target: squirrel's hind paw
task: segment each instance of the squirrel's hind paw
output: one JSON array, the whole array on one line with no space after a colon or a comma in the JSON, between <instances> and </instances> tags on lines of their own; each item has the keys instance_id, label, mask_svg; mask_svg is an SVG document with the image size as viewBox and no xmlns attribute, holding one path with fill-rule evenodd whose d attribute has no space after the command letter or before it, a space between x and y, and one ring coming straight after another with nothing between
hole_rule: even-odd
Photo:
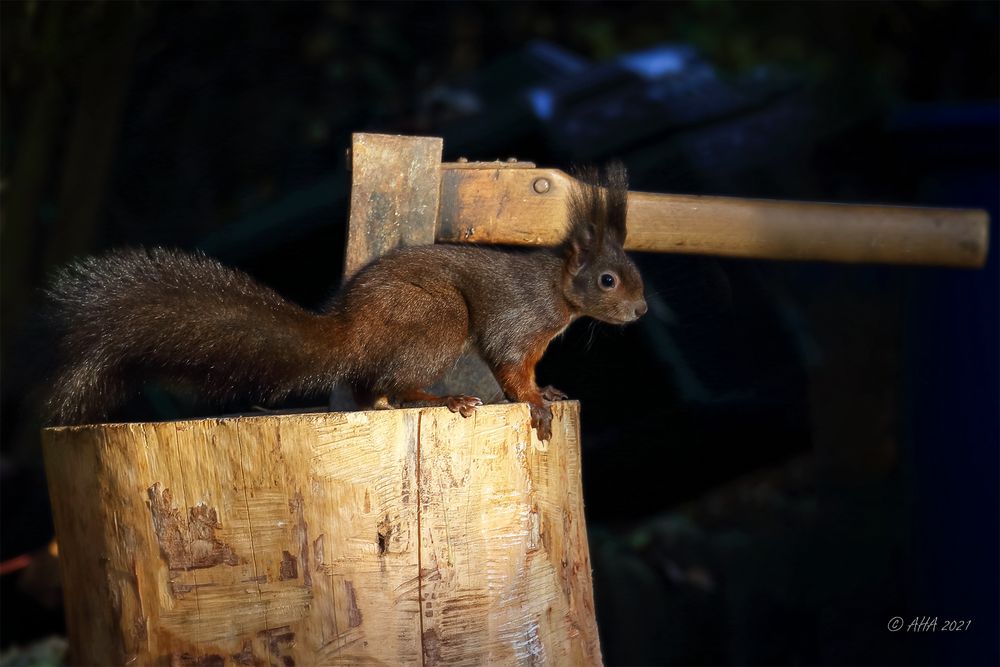
<instances>
[{"instance_id":1,"label":"squirrel's hind paw","mask_svg":"<svg viewBox=\"0 0 1000 667\"><path fill-rule=\"evenodd\" d=\"M459 396L450 396L446 398L445 404L451 412L458 412L461 416L466 418L471 416L479 406L483 405L483 401L476 396L457 395Z\"/></svg>"},{"instance_id":2,"label":"squirrel's hind paw","mask_svg":"<svg viewBox=\"0 0 1000 667\"><path fill-rule=\"evenodd\" d=\"M540 389L540 393L543 399L550 402L560 401L568 398L567 394L550 385Z\"/></svg>"}]
</instances>

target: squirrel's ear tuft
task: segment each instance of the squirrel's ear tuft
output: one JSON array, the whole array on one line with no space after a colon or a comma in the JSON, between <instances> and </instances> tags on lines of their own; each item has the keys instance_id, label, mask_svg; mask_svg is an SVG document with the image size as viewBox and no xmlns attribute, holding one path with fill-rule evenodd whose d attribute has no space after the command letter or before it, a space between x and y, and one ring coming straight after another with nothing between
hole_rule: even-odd
<instances>
[{"instance_id":1,"label":"squirrel's ear tuft","mask_svg":"<svg viewBox=\"0 0 1000 667\"><path fill-rule=\"evenodd\" d=\"M623 245L626 237L627 229L626 225L628 198L628 175L625 165L618 159L608 164L605 170L604 183L604 193L606 205L606 224L609 234L615 237L618 243Z\"/></svg>"},{"instance_id":2,"label":"squirrel's ear tuft","mask_svg":"<svg viewBox=\"0 0 1000 667\"><path fill-rule=\"evenodd\" d=\"M626 168L619 160L608 165L603 174L593 166L575 168L572 173L576 181L570 191L568 203L569 229L566 242L573 250L578 262L582 265L590 254L598 250L608 241L622 245L625 241L628 185Z\"/></svg>"}]
</instances>

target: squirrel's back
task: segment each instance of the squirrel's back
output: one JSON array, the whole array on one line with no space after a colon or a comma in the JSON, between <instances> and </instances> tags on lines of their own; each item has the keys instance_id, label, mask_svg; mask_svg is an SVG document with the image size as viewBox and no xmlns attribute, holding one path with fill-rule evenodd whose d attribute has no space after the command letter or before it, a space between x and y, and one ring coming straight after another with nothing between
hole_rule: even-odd
<instances>
[{"instance_id":1,"label":"squirrel's back","mask_svg":"<svg viewBox=\"0 0 1000 667\"><path fill-rule=\"evenodd\" d=\"M241 272L229 268L204 255L161 249L133 249L82 259L58 271L48 293L48 320L56 335L56 358L59 368L46 409L56 423L75 423L102 418L123 399L133 368L156 369L158 379L177 385L194 385L209 398L226 399L248 392L277 398L302 387L288 386L287 377L300 378L297 385L328 384L329 378L316 376L312 349L301 344L322 331L318 316L290 303Z\"/></svg>"}]
</instances>

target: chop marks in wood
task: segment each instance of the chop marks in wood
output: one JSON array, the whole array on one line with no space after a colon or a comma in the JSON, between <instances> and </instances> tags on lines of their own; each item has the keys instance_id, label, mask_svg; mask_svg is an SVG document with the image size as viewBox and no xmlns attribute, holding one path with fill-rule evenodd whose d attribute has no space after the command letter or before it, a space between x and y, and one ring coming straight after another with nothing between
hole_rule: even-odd
<instances>
[{"instance_id":1,"label":"chop marks in wood","mask_svg":"<svg viewBox=\"0 0 1000 667\"><path fill-rule=\"evenodd\" d=\"M171 570L186 570L211 567L221 564L234 566L244 561L234 553L232 547L216 537L216 530L220 528L217 510L202 503L190 508L187 522L182 519L179 510L172 505L172 496L169 489L160 490L160 483L155 483L148 490L150 512L161 553Z\"/></svg>"},{"instance_id":2,"label":"chop marks in wood","mask_svg":"<svg viewBox=\"0 0 1000 667\"><path fill-rule=\"evenodd\" d=\"M286 550L283 550L281 563L279 569L279 580L283 581L298 578L298 562L295 556L294 556Z\"/></svg>"},{"instance_id":3,"label":"chop marks in wood","mask_svg":"<svg viewBox=\"0 0 1000 667\"><path fill-rule=\"evenodd\" d=\"M484 406L469 420L439 408L360 413L274 416L190 422L55 429L46 432L45 449L62 552L74 660L84 664L268 665L441 664L598 664L600 657L590 595L589 565L578 485L575 405L556 405L552 446L545 448L524 422L525 405Z\"/></svg>"},{"instance_id":4,"label":"chop marks in wood","mask_svg":"<svg viewBox=\"0 0 1000 667\"><path fill-rule=\"evenodd\" d=\"M576 422L568 423L566 403L554 405L556 427L546 447L526 424L525 406L517 405L501 411L480 409L473 420L455 420L438 411L426 413L421 422L421 560L426 573L422 587L425 664L600 664L600 653L594 621L586 536L579 493L579 442L569 436ZM456 451L455 442L463 442L463 449Z\"/></svg>"},{"instance_id":5,"label":"chop marks in wood","mask_svg":"<svg viewBox=\"0 0 1000 667\"><path fill-rule=\"evenodd\" d=\"M225 663L223 656L217 654L198 656L187 652L170 654L170 663L171 667L224 667Z\"/></svg>"},{"instance_id":6,"label":"chop marks in wood","mask_svg":"<svg viewBox=\"0 0 1000 667\"><path fill-rule=\"evenodd\" d=\"M377 554L380 558L385 556L389 547L389 541L395 531L398 527L397 523L392 522L388 514L378 523L378 528L376 536Z\"/></svg>"},{"instance_id":7,"label":"chop marks in wood","mask_svg":"<svg viewBox=\"0 0 1000 667\"><path fill-rule=\"evenodd\" d=\"M296 562L298 578L275 583L300 587L309 593L309 612L291 625L296 631L296 641L288 650L299 664L354 664L373 658L386 663L415 664L417 655L413 647L419 638L416 606L396 601L394 591L416 568L417 553L410 546L410 534L415 533L415 509L400 501L410 495L413 464L407 459L416 449L416 414L399 415L389 412L317 415L306 421L282 422L279 429L281 450L253 461L244 446L246 469L254 485L266 483L265 471L280 462L280 474L268 493L282 493L287 525L282 533L268 533L266 524L253 523L257 553L269 552L268 544L282 544ZM383 534L381 558L377 536ZM272 519L273 531L280 519Z\"/></svg>"},{"instance_id":8,"label":"chop marks in wood","mask_svg":"<svg viewBox=\"0 0 1000 667\"><path fill-rule=\"evenodd\" d=\"M295 634L289 625L285 625L259 632L258 636L265 643L267 650L267 656L270 665L281 665L285 667L294 667L296 663L291 650L295 643Z\"/></svg>"},{"instance_id":9,"label":"chop marks in wood","mask_svg":"<svg viewBox=\"0 0 1000 667\"><path fill-rule=\"evenodd\" d=\"M304 505L305 501L301 491L297 491L294 497L289 502L289 510L292 516L294 523L294 530L299 549L299 557L302 561L303 565L303 582L307 587L312 585L312 581L309 558L309 548L308 525L305 518L304 509Z\"/></svg>"},{"instance_id":10,"label":"chop marks in wood","mask_svg":"<svg viewBox=\"0 0 1000 667\"><path fill-rule=\"evenodd\" d=\"M353 583L349 580L344 580L344 587L347 601L348 619L348 626L352 628L360 627L362 623L362 614L358 606L357 601L356 592Z\"/></svg>"}]
</instances>

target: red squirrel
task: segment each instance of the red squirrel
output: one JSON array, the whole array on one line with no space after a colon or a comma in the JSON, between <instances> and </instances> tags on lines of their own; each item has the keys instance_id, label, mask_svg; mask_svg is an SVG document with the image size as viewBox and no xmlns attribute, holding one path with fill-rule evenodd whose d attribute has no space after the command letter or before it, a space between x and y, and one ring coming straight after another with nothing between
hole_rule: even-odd
<instances>
[{"instance_id":1,"label":"red squirrel","mask_svg":"<svg viewBox=\"0 0 1000 667\"><path fill-rule=\"evenodd\" d=\"M206 256L158 248L122 250L76 262L60 270L47 293L57 336L58 369L46 407L52 422L64 424L104 420L132 386L148 379L191 388L207 399L228 400L239 398L272 403L292 394L322 394L339 382L349 385L360 407L387 407L392 404L443 405L467 418L483 401L473 396L435 396L424 391L452 366L467 347L476 350L488 364L508 400L529 403L532 425L542 441L551 438L551 402L567 397L552 387L538 388L534 370L550 341L581 315L616 324L631 323L647 311L640 273L622 249L626 234L627 178L623 165L613 163L602 175L591 168L570 191L568 232L559 247L527 250L438 245L401 248L377 259L353 276L319 313L304 310L248 276Z\"/></svg>"}]
</instances>

